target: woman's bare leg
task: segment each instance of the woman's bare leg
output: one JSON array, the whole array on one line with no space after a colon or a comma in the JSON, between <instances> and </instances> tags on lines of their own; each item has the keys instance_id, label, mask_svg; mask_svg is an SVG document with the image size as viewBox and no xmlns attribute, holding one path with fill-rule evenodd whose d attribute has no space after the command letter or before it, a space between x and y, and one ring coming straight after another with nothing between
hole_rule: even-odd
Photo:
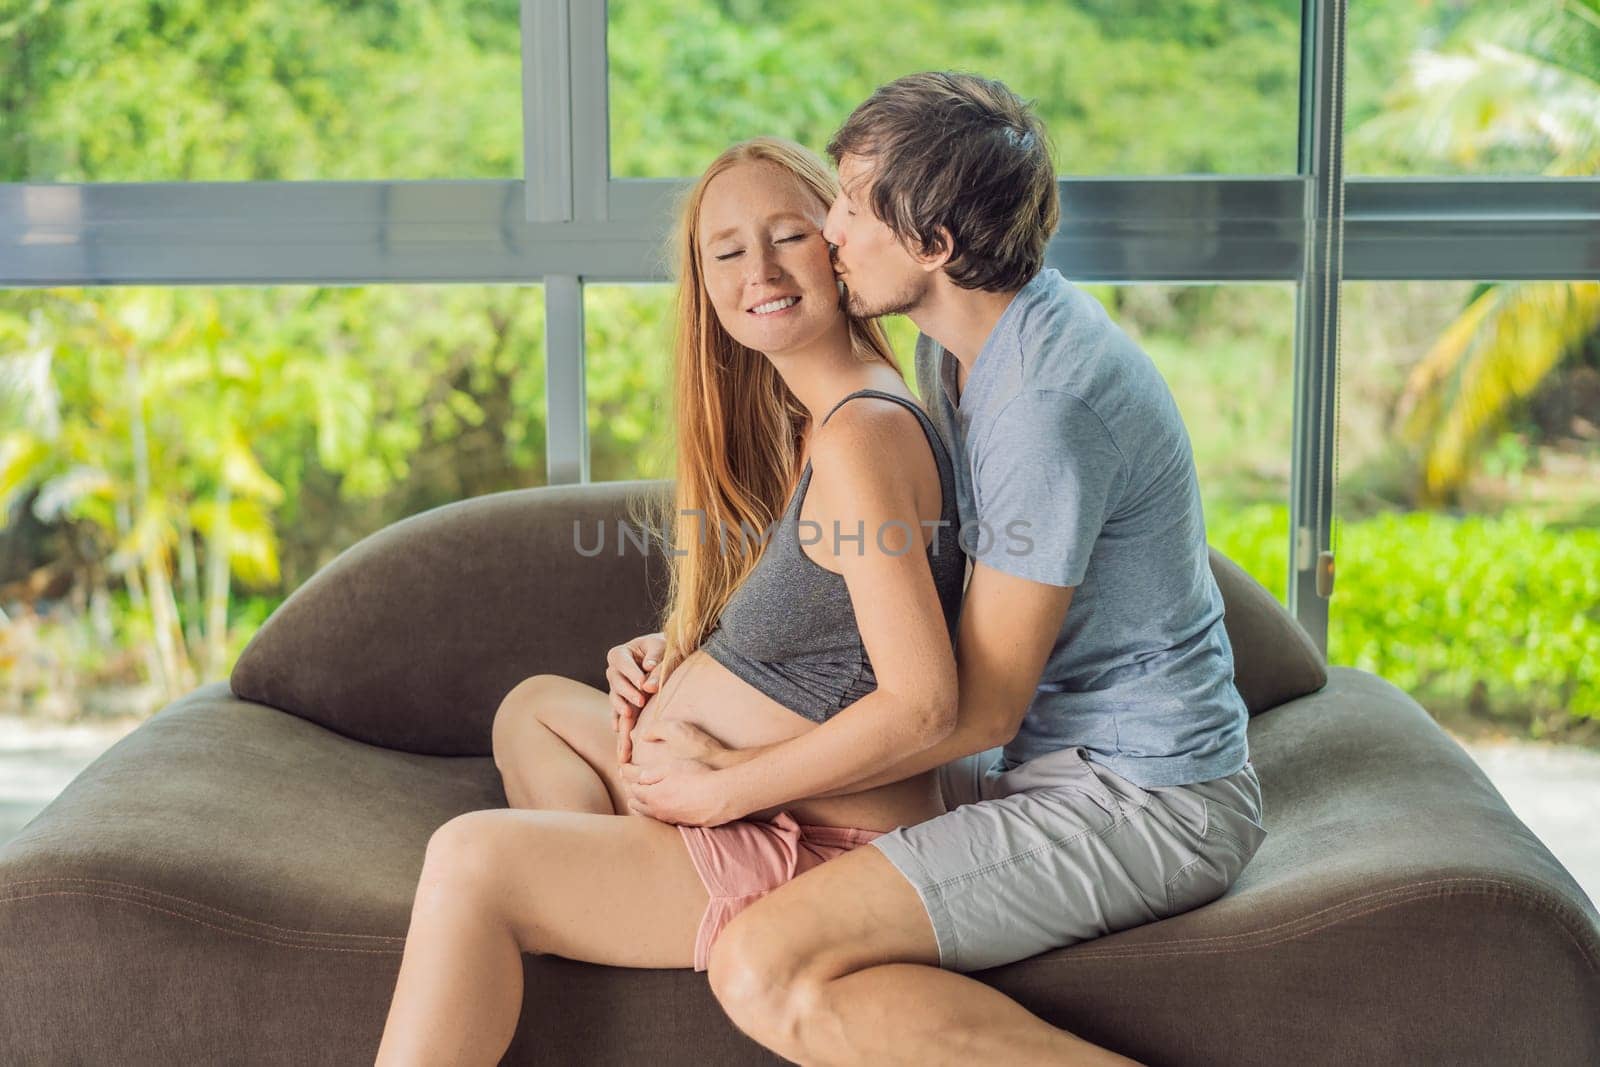
<instances>
[{"instance_id":1,"label":"woman's bare leg","mask_svg":"<svg viewBox=\"0 0 1600 1067\"><path fill-rule=\"evenodd\" d=\"M379 1067L404 1064L497 1064L515 1035L523 994L523 952L546 953L607 965L646 968L692 968L694 942L709 899L676 826L641 817L491 808L459 815L435 831L428 844L396 987L377 1057Z\"/></svg>"},{"instance_id":2,"label":"woman's bare leg","mask_svg":"<svg viewBox=\"0 0 1600 1067\"><path fill-rule=\"evenodd\" d=\"M609 696L605 691L557 675L535 675L518 684L503 700L495 716L492 734L493 754L511 808L612 814L627 811L622 785L616 771L616 739L611 727Z\"/></svg>"}]
</instances>

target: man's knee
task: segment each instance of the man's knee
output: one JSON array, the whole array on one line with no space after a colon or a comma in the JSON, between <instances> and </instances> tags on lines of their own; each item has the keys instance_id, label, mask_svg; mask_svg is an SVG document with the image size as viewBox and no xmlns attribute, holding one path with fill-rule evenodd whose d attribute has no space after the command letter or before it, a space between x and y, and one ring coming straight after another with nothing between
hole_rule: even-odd
<instances>
[{"instance_id":1,"label":"man's knee","mask_svg":"<svg viewBox=\"0 0 1600 1067\"><path fill-rule=\"evenodd\" d=\"M796 1013L803 1007L807 982L798 946L789 942L774 922L753 915L747 909L721 931L711 949L707 973L712 992L730 1018L747 1031L775 1036L793 1029Z\"/></svg>"}]
</instances>

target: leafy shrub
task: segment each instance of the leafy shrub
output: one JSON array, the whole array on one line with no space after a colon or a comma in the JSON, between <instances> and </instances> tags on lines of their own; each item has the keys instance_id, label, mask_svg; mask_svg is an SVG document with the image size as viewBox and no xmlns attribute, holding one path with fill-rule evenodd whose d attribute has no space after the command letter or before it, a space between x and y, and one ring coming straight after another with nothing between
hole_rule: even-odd
<instances>
[{"instance_id":1,"label":"leafy shrub","mask_svg":"<svg viewBox=\"0 0 1600 1067\"><path fill-rule=\"evenodd\" d=\"M1457 517L1438 512L1414 511L1382 514L1338 528L1338 577L1330 607L1330 662L1371 670L1406 690L1431 711L1462 710L1521 723L1536 736L1567 718L1600 720L1600 529L1569 528L1546 523L1523 512ZM1287 507L1264 504L1222 510L1208 517L1211 542L1283 599L1287 580Z\"/></svg>"}]
</instances>

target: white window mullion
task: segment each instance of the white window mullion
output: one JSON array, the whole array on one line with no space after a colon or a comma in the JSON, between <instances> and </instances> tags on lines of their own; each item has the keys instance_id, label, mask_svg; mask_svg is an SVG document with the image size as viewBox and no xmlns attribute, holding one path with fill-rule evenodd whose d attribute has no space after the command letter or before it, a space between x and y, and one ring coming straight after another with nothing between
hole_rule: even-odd
<instances>
[{"instance_id":1,"label":"white window mullion","mask_svg":"<svg viewBox=\"0 0 1600 1067\"><path fill-rule=\"evenodd\" d=\"M584 347L583 289L581 280L575 275L550 275L545 278L546 366L546 434L547 480L550 485L584 483L590 480Z\"/></svg>"}]
</instances>

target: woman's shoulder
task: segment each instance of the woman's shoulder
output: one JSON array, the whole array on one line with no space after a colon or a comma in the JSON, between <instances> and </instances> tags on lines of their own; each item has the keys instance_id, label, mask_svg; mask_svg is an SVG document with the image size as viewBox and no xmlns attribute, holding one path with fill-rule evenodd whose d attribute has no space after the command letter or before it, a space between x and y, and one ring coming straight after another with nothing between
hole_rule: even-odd
<instances>
[{"instance_id":1,"label":"woman's shoulder","mask_svg":"<svg viewBox=\"0 0 1600 1067\"><path fill-rule=\"evenodd\" d=\"M917 454L929 452L930 446L921 417L903 403L878 395L855 396L836 408L812 435L811 454L814 459L823 455L836 466L853 462L869 465L880 465L883 457L872 450L888 450L891 455L908 459ZM907 397L910 404L917 404L916 399Z\"/></svg>"},{"instance_id":2,"label":"woman's shoulder","mask_svg":"<svg viewBox=\"0 0 1600 1067\"><path fill-rule=\"evenodd\" d=\"M837 409L811 436L810 456L813 472L813 492L819 483L830 485L829 496L846 502L857 492L882 492L908 483L907 475L930 474L937 480L939 471L933 444L920 418L904 404L879 396L857 396Z\"/></svg>"}]
</instances>

